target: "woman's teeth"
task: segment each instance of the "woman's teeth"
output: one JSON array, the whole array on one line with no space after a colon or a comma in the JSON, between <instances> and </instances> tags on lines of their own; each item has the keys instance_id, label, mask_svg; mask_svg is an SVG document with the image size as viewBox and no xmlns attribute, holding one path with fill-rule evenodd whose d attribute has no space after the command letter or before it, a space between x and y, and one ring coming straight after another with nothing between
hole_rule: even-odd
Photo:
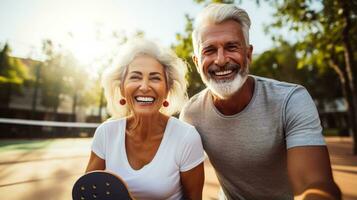
<instances>
[{"instance_id":1,"label":"woman's teeth","mask_svg":"<svg viewBox=\"0 0 357 200\"><path fill-rule=\"evenodd\" d=\"M152 103L155 99L152 97L142 97L138 96L140 97L135 97L136 101L141 102L148 103Z\"/></svg>"}]
</instances>

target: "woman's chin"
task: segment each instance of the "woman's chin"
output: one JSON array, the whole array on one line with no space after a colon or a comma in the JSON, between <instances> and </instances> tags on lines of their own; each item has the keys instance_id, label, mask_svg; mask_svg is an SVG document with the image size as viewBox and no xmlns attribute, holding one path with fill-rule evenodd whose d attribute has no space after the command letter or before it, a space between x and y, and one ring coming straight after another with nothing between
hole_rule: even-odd
<instances>
[{"instance_id":1,"label":"woman's chin","mask_svg":"<svg viewBox=\"0 0 357 200\"><path fill-rule=\"evenodd\" d=\"M137 116L141 116L143 117L148 116L152 116L158 114L159 114L159 110L149 109L136 109L138 110L134 110L135 115Z\"/></svg>"}]
</instances>

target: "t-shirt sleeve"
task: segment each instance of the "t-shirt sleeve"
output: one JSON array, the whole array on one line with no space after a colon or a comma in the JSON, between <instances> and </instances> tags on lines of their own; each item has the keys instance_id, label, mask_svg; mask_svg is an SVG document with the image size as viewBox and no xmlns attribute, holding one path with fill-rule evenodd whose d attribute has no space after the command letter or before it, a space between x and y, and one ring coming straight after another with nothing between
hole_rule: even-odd
<instances>
[{"instance_id":1,"label":"t-shirt sleeve","mask_svg":"<svg viewBox=\"0 0 357 200\"><path fill-rule=\"evenodd\" d=\"M192 127L186 135L184 136L182 145L180 145L182 148L181 155L178 157L180 158L179 163L180 167L179 165L180 172L184 172L194 168L195 167L204 161L205 157L203 148L200 136L196 129Z\"/></svg>"},{"instance_id":2,"label":"t-shirt sleeve","mask_svg":"<svg viewBox=\"0 0 357 200\"><path fill-rule=\"evenodd\" d=\"M287 149L294 147L301 146L312 146L325 145L324 139L322 135L322 129L317 109L311 97L307 91L304 87L298 86L291 94L288 99L286 104L285 111L285 115L284 124Z\"/></svg>"},{"instance_id":3,"label":"t-shirt sleeve","mask_svg":"<svg viewBox=\"0 0 357 200\"><path fill-rule=\"evenodd\" d=\"M186 122L190 124L192 124L192 122L188 116L187 113L187 105L188 107L187 103L182 109L180 113L179 118L180 120Z\"/></svg>"},{"instance_id":4,"label":"t-shirt sleeve","mask_svg":"<svg viewBox=\"0 0 357 200\"><path fill-rule=\"evenodd\" d=\"M96 130L94 134L92 143L91 148L92 151L99 157L103 159L105 159L105 139L106 135L105 132L105 128L102 123Z\"/></svg>"}]
</instances>

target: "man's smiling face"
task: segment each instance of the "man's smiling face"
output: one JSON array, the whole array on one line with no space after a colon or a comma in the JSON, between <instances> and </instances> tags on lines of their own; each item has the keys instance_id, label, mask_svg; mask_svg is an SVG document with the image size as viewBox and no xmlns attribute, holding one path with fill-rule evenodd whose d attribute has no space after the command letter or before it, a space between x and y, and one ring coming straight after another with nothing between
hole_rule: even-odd
<instances>
[{"instance_id":1,"label":"man's smiling face","mask_svg":"<svg viewBox=\"0 0 357 200\"><path fill-rule=\"evenodd\" d=\"M239 90L247 78L248 74L248 66L251 60L252 48L245 43L241 25L233 20L229 20L218 24L207 24L201 28L199 35L199 55L193 57L202 79L212 92L222 98L227 98Z\"/></svg>"}]
</instances>

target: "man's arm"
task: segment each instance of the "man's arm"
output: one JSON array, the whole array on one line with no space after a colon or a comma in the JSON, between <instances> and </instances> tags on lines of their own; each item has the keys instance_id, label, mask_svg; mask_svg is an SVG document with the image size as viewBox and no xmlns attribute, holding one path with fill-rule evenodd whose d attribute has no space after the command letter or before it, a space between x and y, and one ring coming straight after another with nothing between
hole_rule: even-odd
<instances>
[{"instance_id":1,"label":"man's arm","mask_svg":"<svg viewBox=\"0 0 357 200\"><path fill-rule=\"evenodd\" d=\"M328 151L326 146L301 146L299 147L295 147L288 149L287 154L287 163L289 178L295 195L295 199L314 200L326 200L341 199L341 192L336 184L333 179L330 163Z\"/></svg>"}]
</instances>

